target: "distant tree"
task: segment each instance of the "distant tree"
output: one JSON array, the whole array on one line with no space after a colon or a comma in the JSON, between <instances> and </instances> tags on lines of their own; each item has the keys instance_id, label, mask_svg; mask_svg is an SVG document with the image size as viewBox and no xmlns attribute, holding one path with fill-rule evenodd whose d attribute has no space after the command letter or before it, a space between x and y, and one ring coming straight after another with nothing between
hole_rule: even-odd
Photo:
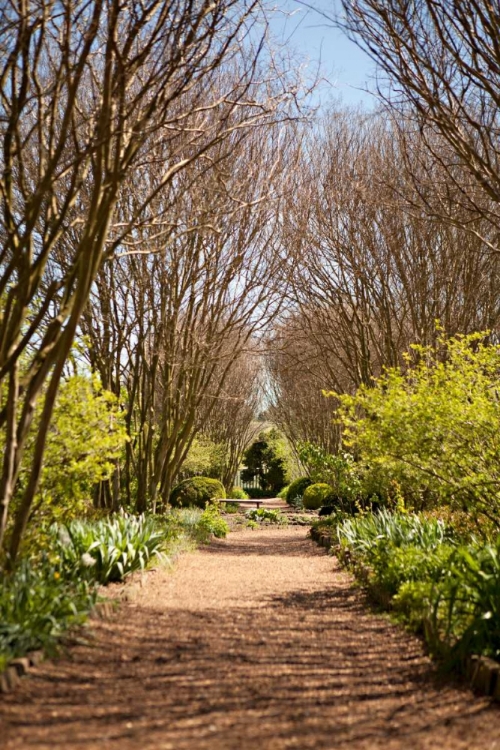
<instances>
[{"instance_id":1,"label":"distant tree","mask_svg":"<svg viewBox=\"0 0 500 750\"><path fill-rule=\"evenodd\" d=\"M286 485L289 478L289 452L284 436L274 428L268 431L260 433L257 440L248 448L244 455L245 468L241 473L242 482L252 481L257 476L261 489L265 492L277 493Z\"/></svg>"}]
</instances>

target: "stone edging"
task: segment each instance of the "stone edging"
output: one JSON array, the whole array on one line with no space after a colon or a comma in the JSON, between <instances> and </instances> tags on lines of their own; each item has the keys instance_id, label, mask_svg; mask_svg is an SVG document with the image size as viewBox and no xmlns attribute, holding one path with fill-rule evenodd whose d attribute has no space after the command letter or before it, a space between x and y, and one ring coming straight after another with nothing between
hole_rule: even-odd
<instances>
[{"instance_id":1,"label":"stone edging","mask_svg":"<svg viewBox=\"0 0 500 750\"><path fill-rule=\"evenodd\" d=\"M314 527L310 529L310 535L311 539L319 545L329 550L332 546L332 539L330 535L324 532L322 532Z\"/></svg>"},{"instance_id":2,"label":"stone edging","mask_svg":"<svg viewBox=\"0 0 500 750\"><path fill-rule=\"evenodd\" d=\"M44 652L41 650L30 651L25 657L16 658L9 662L6 668L0 675L0 693L6 693L10 692L16 688L22 676L28 673L34 667L41 663L44 659Z\"/></svg>"},{"instance_id":3,"label":"stone edging","mask_svg":"<svg viewBox=\"0 0 500 750\"><path fill-rule=\"evenodd\" d=\"M467 658L465 666L465 676L468 683L480 694L491 697L496 701L500 701L500 663L490 658L477 655L473 655ZM333 546L332 536L315 528L311 528L310 533L310 538L320 546L329 549ZM388 595L379 597L376 591L374 593L378 601L386 607L389 602ZM360 579L366 583L367 579L367 575L361 575ZM380 592L382 595L386 592Z\"/></svg>"}]
</instances>

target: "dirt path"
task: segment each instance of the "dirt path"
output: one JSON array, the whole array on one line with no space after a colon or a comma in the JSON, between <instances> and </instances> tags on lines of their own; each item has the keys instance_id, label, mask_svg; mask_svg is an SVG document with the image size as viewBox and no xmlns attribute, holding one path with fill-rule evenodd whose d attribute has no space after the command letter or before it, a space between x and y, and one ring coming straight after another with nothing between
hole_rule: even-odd
<instances>
[{"instance_id":1,"label":"dirt path","mask_svg":"<svg viewBox=\"0 0 500 750\"><path fill-rule=\"evenodd\" d=\"M71 657L40 666L18 691L0 700L0 748L7 750L36 748L96 750L256 750L364 748L500 750L500 710L466 690L439 684L419 642L381 617L368 613L346 574L335 569L335 561L305 538L305 529L241 532L204 550L181 558L174 573L164 571L148 574L147 581L111 621L96 623L91 644L72 647Z\"/></svg>"}]
</instances>

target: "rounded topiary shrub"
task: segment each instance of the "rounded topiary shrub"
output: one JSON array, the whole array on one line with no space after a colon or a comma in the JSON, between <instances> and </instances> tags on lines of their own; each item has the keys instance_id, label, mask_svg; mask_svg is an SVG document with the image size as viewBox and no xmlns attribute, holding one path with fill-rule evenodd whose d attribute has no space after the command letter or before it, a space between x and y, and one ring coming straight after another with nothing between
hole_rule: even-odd
<instances>
[{"instance_id":1,"label":"rounded topiary shrub","mask_svg":"<svg viewBox=\"0 0 500 750\"><path fill-rule=\"evenodd\" d=\"M310 484L305 490L303 496L303 504L305 509L312 510L316 510L322 507L331 496L332 492L332 488L326 483L316 483L314 484Z\"/></svg>"},{"instance_id":2,"label":"rounded topiary shrub","mask_svg":"<svg viewBox=\"0 0 500 750\"><path fill-rule=\"evenodd\" d=\"M249 499L249 496L242 487L233 487L230 492L229 497L231 499L239 499L244 500Z\"/></svg>"},{"instance_id":3,"label":"rounded topiary shrub","mask_svg":"<svg viewBox=\"0 0 500 750\"><path fill-rule=\"evenodd\" d=\"M194 477L182 481L175 487L170 496L170 502L173 507L186 507L193 506L201 508L205 508L206 503L220 499L226 499L226 494L224 488L221 482L215 479L204 477Z\"/></svg>"},{"instance_id":4,"label":"rounded topiary shrub","mask_svg":"<svg viewBox=\"0 0 500 750\"><path fill-rule=\"evenodd\" d=\"M292 481L288 488L286 495L286 499L287 503L291 503L295 498L299 497L303 497L304 492L308 486L312 485L312 480L308 477L301 477L293 481Z\"/></svg>"}]
</instances>

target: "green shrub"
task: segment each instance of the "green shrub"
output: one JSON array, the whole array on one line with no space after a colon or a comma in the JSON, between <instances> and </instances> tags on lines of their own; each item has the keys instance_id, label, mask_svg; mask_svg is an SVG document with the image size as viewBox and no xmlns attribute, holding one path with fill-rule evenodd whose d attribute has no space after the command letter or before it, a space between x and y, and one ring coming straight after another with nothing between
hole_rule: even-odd
<instances>
[{"instance_id":1,"label":"green shrub","mask_svg":"<svg viewBox=\"0 0 500 750\"><path fill-rule=\"evenodd\" d=\"M327 483L316 483L310 485L304 490L303 497L303 505L305 509L312 510L317 510L324 505L327 504L327 500L332 494L332 489Z\"/></svg>"},{"instance_id":2,"label":"green shrub","mask_svg":"<svg viewBox=\"0 0 500 750\"><path fill-rule=\"evenodd\" d=\"M285 436L274 427L260 432L257 438L244 453L243 459L245 466L241 473L242 483L251 482L256 478L262 490L269 493L268 497L274 497L289 481L293 462L291 448Z\"/></svg>"},{"instance_id":3,"label":"green shrub","mask_svg":"<svg viewBox=\"0 0 500 750\"><path fill-rule=\"evenodd\" d=\"M347 519L337 528L340 545L339 557L357 572L363 571L363 578L369 585L386 594L399 618L412 627L425 633L431 651L447 661L448 665L463 667L465 657L471 654L484 654L497 660L500 656L500 536L494 543L475 542L460 546L451 528L439 520L412 514L392 514L385 511Z\"/></svg>"},{"instance_id":4,"label":"green shrub","mask_svg":"<svg viewBox=\"0 0 500 750\"><path fill-rule=\"evenodd\" d=\"M212 535L218 538L225 538L229 531L229 527L226 521L221 516L218 508L214 505L208 505L201 515L199 526L198 540L204 542L208 541Z\"/></svg>"},{"instance_id":5,"label":"green shrub","mask_svg":"<svg viewBox=\"0 0 500 750\"><path fill-rule=\"evenodd\" d=\"M210 540L212 536L221 537L225 537L229 530L229 527L224 519L221 517L218 505L214 503L208 505L203 511L193 506L185 508L174 508L163 517L163 523L165 523L167 532L186 536L193 541L199 543L206 543Z\"/></svg>"},{"instance_id":6,"label":"green shrub","mask_svg":"<svg viewBox=\"0 0 500 750\"><path fill-rule=\"evenodd\" d=\"M411 582L424 582L428 584L438 581L443 577L455 550L454 546L444 543L433 549L426 549L413 544L403 547L396 547L385 539L381 539L377 542L369 556L369 563L372 568L372 580L382 587L384 591L392 597L396 596L400 591L402 586Z\"/></svg>"},{"instance_id":7,"label":"green shrub","mask_svg":"<svg viewBox=\"0 0 500 750\"><path fill-rule=\"evenodd\" d=\"M470 654L481 654L500 660L500 535L494 544L464 546L457 548L449 561L446 572L432 588L429 595L430 605L428 632L431 639L431 646L453 664L463 665L464 658Z\"/></svg>"},{"instance_id":8,"label":"green shrub","mask_svg":"<svg viewBox=\"0 0 500 750\"><path fill-rule=\"evenodd\" d=\"M62 572L71 577L77 575L83 578L95 580L102 584L121 580L134 571L144 569L152 557L161 551L165 541L164 535L152 517L132 516L124 514L96 522L75 521L58 529L54 546L61 558Z\"/></svg>"},{"instance_id":9,"label":"green shrub","mask_svg":"<svg viewBox=\"0 0 500 750\"><path fill-rule=\"evenodd\" d=\"M290 485L286 485L277 493L276 497L280 498L281 499L286 500L288 491Z\"/></svg>"},{"instance_id":10,"label":"green shrub","mask_svg":"<svg viewBox=\"0 0 500 750\"><path fill-rule=\"evenodd\" d=\"M302 464L307 467L312 483L326 483L332 487L332 505L339 507L351 514L355 508L371 509L373 506L396 505L393 501L398 489L394 482L393 477L377 465L372 466L361 460L356 460L352 454L344 450L340 450L334 454L329 453L319 446L309 442L305 442L299 445L299 454Z\"/></svg>"},{"instance_id":11,"label":"green shrub","mask_svg":"<svg viewBox=\"0 0 500 750\"><path fill-rule=\"evenodd\" d=\"M250 499L248 494L247 493L243 488L239 487L233 487L230 492L229 498L232 499L239 499L243 500Z\"/></svg>"},{"instance_id":12,"label":"green shrub","mask_svg":"<svg viewBox=\"0 0 500 750\"><path fill-rule=\"evenodd\" d=\"M131 572L144 568L154 555L163 551L168 544L187 537L199 542L209 541L212 536L223 537L228 533L228 526L220 516L217 505L210 505L203 512L197 508L175 509L161 518L121 515L95 522L73 521L66 526L60 525L52 528L50 538L50 554L41 554L33 561L23 560L11 574L0 574L0 670L13 658L36 648L51 649L69 627L83 623L95 603L97 596L97 583L121 580Z\"/></svg>"},{"instance_id":13,"label":"green shrub","mask_svg":"<svg viewBox=\"0 0 500 750\"><path fill-rule=\"evenodd\" d=\"M223 445L215 443L207 436L203 434L197 434L193 440L186 457L182 465L182 478L190 478L198 476L215 477L220 476L223 467L226 450Z\"/></svg>"},{"instance_id":14,"label":"green shrub","mask_svg":"<svg viewBox=\"0 0 500 750\"><path fill-rule=\"evenodd\" d=\"M226 495L223 485L220 481L206 477L195 477L184 480L175 487L170 496L170 502L173 507L188 507L193 506L204 509L206 504L217 499L225 499Z\"/></svg>"},{"instance_id":15,"label":"green shrub","mask_svg":"<svg viewBox=\"0 0 500 750\"><path fill-rule=\"evenodd\" d=\"M48 433L40 482L28 530L26 548L37 543L37 536L44 536L42 543L46 542L45 529L55 523L65 523L92 510L92 493L96 484L111 477L117 461L122 456L127 439L124 414L116 397L102 388L99 378L74 375L62 381L58 392ZM31 471L37 429L33 429L28 441L19 476L19 491L13 500L12 511L16 509ZM36 409L35 420L39 420L43 399Z\"/></svg>"},{"instance_id":16,"label":"green shrub","mask_svg":"<svg viewBox=\"0 0 500 750\"><path fill-rule=\"evenodd\" d=\"M289 503L297 497L303 497L304 492L306 488L312 484L312 480L308 477L300 477L290 483L286 496L287 503Z\"/></svg>"}]
</instances>

